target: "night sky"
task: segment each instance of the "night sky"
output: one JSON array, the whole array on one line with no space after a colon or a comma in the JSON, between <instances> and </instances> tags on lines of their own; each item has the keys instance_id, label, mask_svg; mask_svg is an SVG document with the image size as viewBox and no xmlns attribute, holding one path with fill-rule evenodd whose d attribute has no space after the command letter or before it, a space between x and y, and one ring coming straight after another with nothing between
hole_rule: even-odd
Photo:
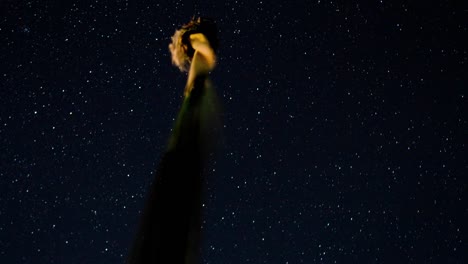
<instances>
[{"instance_id":1,"label":"night sky","mask_svg":"<svg viewBox=\"0 0 468 264\"><path fill-rule=\"evenodd\" d=\"M468 209L467 204L467 139L468 8L451 1L421 5L414 3L398 4L394 1L364 1L360 3L339 4L334 1L288 1L271 3L260 1L148 1L33 1L3 0L0 6L0 263L123 263L133 239L146 195L181 103L186 75L171 65L168 43L175 30L195 15L212 17L217 21L220 40L218 66L211 75L223 106L223 142L206 184L203 228L202 263L466 263Z\"/></svg>"}]
</instances>

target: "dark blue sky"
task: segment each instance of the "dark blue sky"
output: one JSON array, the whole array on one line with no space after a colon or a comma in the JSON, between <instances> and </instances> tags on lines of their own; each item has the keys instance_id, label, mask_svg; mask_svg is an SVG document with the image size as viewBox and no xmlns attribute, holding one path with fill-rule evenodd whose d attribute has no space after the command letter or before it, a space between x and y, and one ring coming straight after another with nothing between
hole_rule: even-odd
<instances>
[{"instance_id":1,"label":"dark blue sky","mask_svg":"<svg viewBox=\"0 0 468 264\"><path fill-rule=\"evenodd\" d=\"M0 3L0 263L122 263L132 240L145 196L181 103L186 76L171 66L168 45L175 30L195 15L209 16L217 20L221 44L217 69L211 74L224 108L224 143L207 184L204 226L203 263L460 263L465 262L467 209L466 97L468 54L466 8L450 1L422 6L384 1L342 4L325 1L292 1L273 4L261 1L209 1L204 4L184 1L157 4L153 1L9 1Z\"/></svg>"}]
</instances>

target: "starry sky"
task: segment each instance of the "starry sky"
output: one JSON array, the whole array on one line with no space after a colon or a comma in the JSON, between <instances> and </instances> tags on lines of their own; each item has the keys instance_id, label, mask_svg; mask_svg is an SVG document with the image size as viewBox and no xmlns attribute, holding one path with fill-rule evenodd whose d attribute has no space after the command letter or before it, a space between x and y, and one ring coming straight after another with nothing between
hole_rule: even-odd
<instances>
[{"instance_id":1,"label":"starry sky","mask_svg":"<svg viewBox=\"0 0 468 264\"><path fill-rule=\"evenodd\" d=\"M455 1L442 1L422 6L412 2L403 4L393 1L366 1L343 4L333 1L206 1L40 1L4 0L0 7L0 263L123 263L134 235L146 195L181 104L186 75L171 65L168 44L175 30L195 15L213 17L218 24L220 41L217 67L211 75L223 106L223 143L206 184L203 227L202 263L462 263L466 260L468 211L467 206L467 108L466 95L468 64L467 22L468 8Z\"/></svg>"}]
</instances>

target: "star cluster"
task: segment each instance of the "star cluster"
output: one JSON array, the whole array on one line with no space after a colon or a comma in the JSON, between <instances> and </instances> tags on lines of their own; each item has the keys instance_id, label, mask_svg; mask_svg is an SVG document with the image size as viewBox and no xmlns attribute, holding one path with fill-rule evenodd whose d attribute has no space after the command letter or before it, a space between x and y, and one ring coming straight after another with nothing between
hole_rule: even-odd
<instances>
[{"instance_id":1,"label":"star cluster","mask_svg":"<svg viewBox=\"0 0 468 264\"><path fill-rule=\"evenodd\" d=\"M206 184L203 228L202 263L463 263L466 246L467 207L466 98L468 54L466 8L450 1L421 6L383 1L341 4L333 1L294 1L278 3L259 1L177 1L162 3L147 1L32 1L2 2L0 25L0 158L0 263L122 263L128 252L147 191L180 105L186 76L171 65L167 46L175 29L195 15L212 17L217 21L221 43L216 70L211 75L223 105L223 143Z\"/></svg>"}]
</instances>

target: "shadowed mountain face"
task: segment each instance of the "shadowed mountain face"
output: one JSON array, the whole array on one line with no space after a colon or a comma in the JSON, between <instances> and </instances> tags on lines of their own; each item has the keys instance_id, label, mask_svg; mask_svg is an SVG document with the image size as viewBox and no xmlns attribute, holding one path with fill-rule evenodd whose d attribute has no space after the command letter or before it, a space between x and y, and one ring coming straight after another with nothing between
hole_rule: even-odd
<instances>
[{"instance_id":1,"label":"shadowed mountain face","mask_svg":"<svg viewBox=\"0 0 468 264\"><path fill-rule=\"evenodd\" d=\"M128 263L198 263L198 259L201 221L202 195L206 161L209 154L213 148L213 144L219 127L219 123L216 117L219 110L214 92L209 81L204 75L196 79L190 95L185 98L174 128L169 144L168 150L163 156L157 169L155 179L149 191L145 207L141 217L140 226L128 259Z\"/></svg>"}]
</instances>

